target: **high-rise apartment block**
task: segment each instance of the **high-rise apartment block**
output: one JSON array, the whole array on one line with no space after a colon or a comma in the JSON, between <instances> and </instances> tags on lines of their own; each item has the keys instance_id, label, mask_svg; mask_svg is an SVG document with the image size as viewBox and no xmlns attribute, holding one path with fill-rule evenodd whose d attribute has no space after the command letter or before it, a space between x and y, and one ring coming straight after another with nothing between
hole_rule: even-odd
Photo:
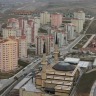
<instances>
[{"instance_id":1,"label":"high-rise apartment block","mask_svg":"<svg viewBox=\"0 0 96 96\"><path fill-rule=\"evenodd\" d=\"M83 20L83 24L85 21L85 13L82 11L77 11L75 12L74 13L74 18L78 18Z\"/></svg>"},{"instance_id":2,"label":"high-rise apartment block","mask_svg":"<svg viewBox=\"0 0 96 96\"><path fill-rule=\"evenodd\" d=\"M50 15L50 13L46 12L42 12L41 14L40 12L40 22L42 25L50 23L50 18L51 20Z\"/></svg>"},{"instance_id":3,"label":"high-rise apartment block","mask_svg":"<svg viewBox=\"0 0 96 96\"><path fill-rule=\"evenodd\" d=\"M50 35L40 35L42 36L37 36L36 45L36 54L38 55L42 55L43 53L43 45L45 41L46 44L46 53L48 54L54 51L54 36Z\"/></svg>"},{"instance_id":4,"label":"high-rise apartment block","mask_svg":"<svg viewBox=\"0 0 96 96\"><path fill-rule=\"evenodd\" d=\"M52 14L51 15L51 26L57 27L57 28L61 26L62 24L62 18L63 18L62 14L58 13L54 13Z\"/></svg>"},{"instance_id":5,"label":"high-rise apartment block","mask_svg":"<svg viewBox=\"0 0 96 96\"><path fill-rule=\"evenodd\" d=\"M15 36L16 38L16 30L14 28L10 27L5 27L7 28L2 29L3 38L5 39L9 37L10 36Z\"/></svg>"},{"instance_id":6,"label":"high-rise apartment block","mask_svg":"<svg viewBox=\"0 0 96 96\"><path fill-rule=\"evenodd\" d=\"M71 18L71 22L76 26L76 29L75 29L77 33L80 33L83 29L83 22L84 24L83 19L77 18L73 18L72 20Z\"/></svg>"},{"instance_id":7,"label":"high-rise apartment block","mask_svg":"<svg viewBox=\"0 0 96 96\"><path fill-rule=\"evenodd\" d=\"M1 40L0 43L0 71L3 72L8 72L14 70L18 67L18 41L14 39L9 38L7 39Z\"/></svg>"}]
</instances>

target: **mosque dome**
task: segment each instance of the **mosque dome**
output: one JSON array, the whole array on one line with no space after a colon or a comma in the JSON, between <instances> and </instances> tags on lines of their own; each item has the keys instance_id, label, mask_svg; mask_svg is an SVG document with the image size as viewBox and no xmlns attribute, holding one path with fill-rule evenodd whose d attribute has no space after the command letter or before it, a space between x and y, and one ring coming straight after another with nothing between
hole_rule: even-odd
<instances>
[{"instance_id":1,"label":"mosque dome","mask_svg":"<svg viewBox=\"0 0 96 96\"><path fill-rule=\"evenodd\" d=\"M53 66L52 68L58 71L73 71L75 68L75 66L70 64L71 63L67 63L63 61L62 61L58 63Z\"/></svg>"}]
</instances>

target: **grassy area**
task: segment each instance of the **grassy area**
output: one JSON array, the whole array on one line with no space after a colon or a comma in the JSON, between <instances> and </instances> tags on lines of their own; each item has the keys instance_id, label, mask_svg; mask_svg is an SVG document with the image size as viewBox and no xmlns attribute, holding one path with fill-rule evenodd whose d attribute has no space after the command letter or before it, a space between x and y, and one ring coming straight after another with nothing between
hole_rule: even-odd
<instances>
[{"instance_id":1,"label":"grassy area","mask_svg":"<svg viewBox=\"0 0 96 96\"><path fill-rule=\"evenodd\" d=\"M76 90L78 95L76 96L90 96L87 94L89 94L93 84L94 84L94 82L96 79L96 71L92 71L94 72L86 73L81 77L81 78L78 84L77 89L78 90ZM84 95L85 94L87 95Z\"/></svg>"},{"instance_id":2,"label":"grassy area","mask_svg":"<svg viewBox=\"0 0 96 96\"><path fill-rule=\"evenodd\" d=\"M84 45L92 35L87 35L83 37L81 41L79 41L79 43L74 46L73 49L78 49L83 47Z\"/></svg>"},{"instance_id":3,"label":"grassy area","mask_svg":"<svg viewBox=\"0 0 96 96\"><path fill-rule=\"evenodd\" d=\"M27 51L28 55L33 56L35 55L35 51L33 50L28 49Z\"/></svg>"},{"instance_id":4,"label":"grassy area","mask_svg":"<svg viewBox=\"0 0 96 96\"><path fill-rule=\"evenodd\" d=\"M41 33L48 33L47 30L41 28L40 27L38 32Z\"/></svg>"},{"instance_id":5,"label":"grassy area","mask_svg":"<svg viewBox=\"0 0 96 96\"><path fill-rule=\"evenodd\" d=\"M30 62L25 62L21 60L18 60L18 65L24 67L26 67L29 63Z\"/></svg>"}]
</instances>

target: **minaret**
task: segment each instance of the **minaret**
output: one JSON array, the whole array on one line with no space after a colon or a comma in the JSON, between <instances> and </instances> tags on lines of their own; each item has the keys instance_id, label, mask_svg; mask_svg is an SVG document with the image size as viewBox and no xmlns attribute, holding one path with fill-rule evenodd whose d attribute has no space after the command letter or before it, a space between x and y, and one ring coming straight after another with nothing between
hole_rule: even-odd
<instances>
[{"instance_id":1,"label":"minaret","mask_svg":"<svg viewBox=\"0 0 96 96\"><path fill-rule=\"evenodd\" d=\"M54 55L55 64L58 63L58 55L59 53L58 46L57 33L56 34L56 38L55 42Z\"/></svg>"},{"instance_id":2,"label":"minaret","mask_svg":"<svg viewBox=\"0 0 96 96\"><path fill-rule=\"evenodd\" d=\"M46 46L44 41L43 53L42 64L41 62L42 66L42 76L41 74L42 82L42 87L44 87L44 83L46 79L46 68L47 64L46 55Z\"/></svg>"}]
</instances>

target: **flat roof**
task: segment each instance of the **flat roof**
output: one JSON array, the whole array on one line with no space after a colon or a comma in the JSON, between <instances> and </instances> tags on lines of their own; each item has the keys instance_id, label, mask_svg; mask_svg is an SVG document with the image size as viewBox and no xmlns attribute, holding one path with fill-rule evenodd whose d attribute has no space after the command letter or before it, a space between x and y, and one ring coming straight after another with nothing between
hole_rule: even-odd
<instances>
[{"instance_id":1,"label":"flat roof","mask_svg":"<svg viewBox=\"0 0 96 96\"><path fill-rule=\"evenodd\" d=\"M25 84L22 88L26 90L27 91L37 92L41 92L41 90L37 89L35 85L35 79L34 77L33 82L32 84L32 79L29 80L28 83Z\"/></svg>"},{"instance_id":2,"label":"flat roof","mask_svg":"<svg viewBox=\"0 0 96 96\"><path fill-rule=\"evenodd\" d=\"M96 66L96 57L93 64L93 66Z\"/></svg>"},{"instance_id":3,"label":"flat roof","mask_svg":"<svg viewBox=\"0 0 96 96\"><path fill-rule=\"evenodd\" d=\"M66 57L64 61L64 62L75 63L79 63L80 59L81 58L76 58Z\"/></svg>"},{"instance_id":4,"label":"flat roof","mask_svg":"<svg viewBox=\"0 0 96 96\"><path fill-rule=\"evenodd\" d=\"M18 90L31 78L25 78L15 86L14 89L18 89Z\"/></svg>"},{"instance_id":5,"label":"flat roof","mask_svg":"<svg viewBox=\"0 0 96 96\"><path fill-rule=\"evenodd\" d=\"M90 62L82 61L81 60L78 64L79 67L87 68L89 66Z\"/></svg>"}]
</instances>

